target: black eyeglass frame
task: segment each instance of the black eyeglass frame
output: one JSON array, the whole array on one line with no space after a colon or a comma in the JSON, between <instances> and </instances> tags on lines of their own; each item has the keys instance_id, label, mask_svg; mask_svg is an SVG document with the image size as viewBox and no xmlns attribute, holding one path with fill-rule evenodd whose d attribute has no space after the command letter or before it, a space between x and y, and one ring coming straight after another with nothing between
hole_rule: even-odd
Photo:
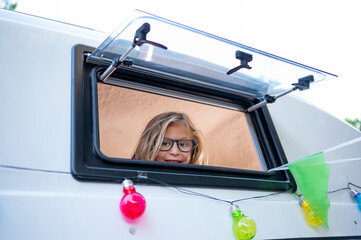
<instances>
[{"instance_id":1,"label":"black eyeglass frame","mask_svg":"<svg viewBox=\"0 0 361 240\"><path fill-rule=\"evenodd\" d=\"M171 150L174 144L175 141L177 144L178 149L182 152L186 153L192 151L196 143L194 140L190 140L186 139L175 140L168 138L163 138L162 142L166 139L172 141L172 143L169 149L165 150L159 149L159 151L167 151ZM192 143L192 146L190 150L188 151L184 151L180 149L179 142L182 141L188 141Z\"/></svg>"}]
</instances>

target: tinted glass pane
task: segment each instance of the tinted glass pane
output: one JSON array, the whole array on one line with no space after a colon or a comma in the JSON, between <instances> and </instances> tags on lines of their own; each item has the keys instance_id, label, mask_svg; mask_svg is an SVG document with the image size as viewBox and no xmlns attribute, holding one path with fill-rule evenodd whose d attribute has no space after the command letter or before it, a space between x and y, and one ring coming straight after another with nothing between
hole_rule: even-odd
<instances>
[{"instance_id":1,"label":"tinted glass pane","mask_svg":"<svg viewBox=\"0 0 361 240\"><path fill-rule=\"evenodd\" d=\"M292 88L292 83L296 83L301 78L312 74L316 82L336 76L319 70L234 42L143 12L137 11L125 22L96 49L90 57L90 61L98 61L108 64L116 57L125 56L133 60L133 67L135 68L177 77L193 84L204 85L219 88L223 88L229 91L241 93L257 98L263 98L265 94L277 94ZM145 23L149 23L151 28L147 36L148 40L167 46L167 50L148 44L137 46L127 55L132 45L136 31ZM252 55L252 60L248 64L252 69L242 68L232 74L227 75L228 71L240 65L241 61L235 57L237 50Z\"/></svg>"}]
</instances>

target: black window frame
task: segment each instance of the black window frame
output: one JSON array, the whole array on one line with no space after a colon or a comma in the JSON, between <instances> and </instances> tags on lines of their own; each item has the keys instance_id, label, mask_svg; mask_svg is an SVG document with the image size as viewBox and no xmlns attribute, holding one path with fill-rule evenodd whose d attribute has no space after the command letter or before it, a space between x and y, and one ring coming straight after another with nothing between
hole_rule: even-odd
<instances>
[{"instance_id":1,"label":"black window frame","mask_svg":"<svg viewBox=\"0 0 361 240\"><path fill-rule=\"evenodd\" d=\"M101 153L99 145L99 133L97 99L97 88L91 86L96 83L96 75L108 67L86 62L87 57L96 48L79 44L72 47L72 100L71 123L71 172L74 178L84 181L99 181L120 182L126 178L132 178L136 182L148 182L143 176L174 185L191 186L237 188L264 190L290 191L294 192L297 188L295 181L289 171L281 171L273 172L205 166L166 163L116 158L111 158ZM149 92L154 92L153 88L164 89L165 94L170 91L177 92L181 95L194 96L194 101L200 98L213 103L218 102L225 104L238 105L242 108L250 106L258 101L245 97L237 96L214 89L204 89L193 86L188 86L152 75L124 69L118 69L111 77L120 77L137 89L137 85L149 86ZM252 113L248 113L253 125L268 168L272 168L287 163L287 161L266 105ZM144 91L144 89L137 90Z\"/></svg>"}]
</instances>

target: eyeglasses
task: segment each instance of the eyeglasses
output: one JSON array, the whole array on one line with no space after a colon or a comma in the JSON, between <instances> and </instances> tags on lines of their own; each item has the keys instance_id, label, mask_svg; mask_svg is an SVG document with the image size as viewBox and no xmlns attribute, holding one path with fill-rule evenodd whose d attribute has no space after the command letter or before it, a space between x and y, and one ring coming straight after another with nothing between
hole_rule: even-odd
<instances>
[{"instance_id":1,"label":"eyeglasses","mask_svg":"<svg viewBox=\"0 0 361 240\"><path fill-rule=\"evenodd\" d=\"M179 140L175 140L167 138L163 138L163 140L160 147L160 151L169 151L173 146L175 141L177 143L178 149L182 152L190 152L194 146L195 145L195 141L183 139Z\"/></svg>"}]
</instances>

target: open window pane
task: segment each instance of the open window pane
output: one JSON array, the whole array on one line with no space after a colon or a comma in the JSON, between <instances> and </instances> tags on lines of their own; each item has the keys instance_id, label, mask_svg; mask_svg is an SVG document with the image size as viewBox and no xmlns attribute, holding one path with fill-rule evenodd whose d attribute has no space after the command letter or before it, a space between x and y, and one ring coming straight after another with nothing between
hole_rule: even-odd
<instances>
[{"instance_id":1,"label":"open window pane","mask_svg":"<svg viewBox=\"0 0 361 240\"><path fill-rule=\"evenodd\" d=\"M127 57L133 60L133 67L159 74L174 76L189 83L210 87L223 88L228 91L237 92L256 99L263 98L266 94L273 95L281 93L293 87L291 83L297 83L298 79L311 75L316 82L335 77L335 75L264 52L238 43L206 33L138 10L116 29L90 56L89 61L110 65L114 58L126 55L134 42L136 32L145 24L149 24L150 28L146 39L164 45L167 50L147 43L135 47ZM226 73L241 64L241 60L236 58L236 50L253 57L247 64L252 69L242 68L230 74Z\"/></svg>"}]
</instances>

